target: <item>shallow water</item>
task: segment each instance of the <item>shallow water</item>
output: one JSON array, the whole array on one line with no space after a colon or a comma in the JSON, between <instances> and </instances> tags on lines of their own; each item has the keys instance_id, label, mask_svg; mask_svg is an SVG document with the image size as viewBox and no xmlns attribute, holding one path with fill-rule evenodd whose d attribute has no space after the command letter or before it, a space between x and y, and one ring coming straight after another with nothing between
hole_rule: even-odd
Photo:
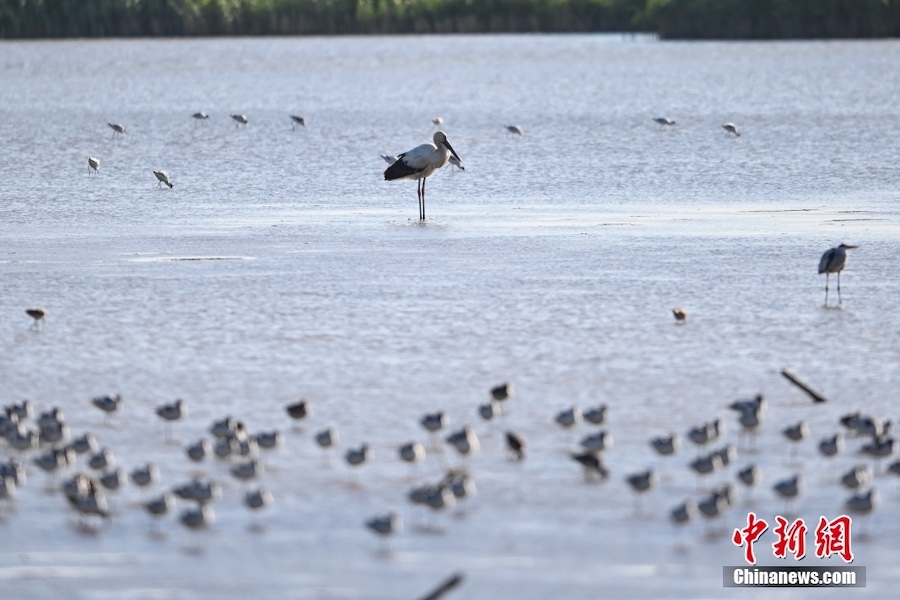
<instances>
[{"instance_id":1,"label":"shallow water","mask_svg":"<svg viewBox=\"0 0 900 600\"><path fill-rule=\"evenodd\" d=\"M842 513L841 472L862 461L857 438L830 464L817 457L816 441L839 429L838 416L857 409L895 420L900 349L895 258L900 250L895 99L900 73L899 42L668 43L611 36L421 37L23 42L0 44L0 129L6 150L0 193L0 369L4 404L29 397L39 410L61 406L74 433L92 430L126 470L152 459L163 473L152 493L128 487L115 498L115 517L87 534L35 466L0 522L0 590L4 597L150 598L165 597L415 598L456 570L467 576L459 598L635 597L683 598L798 597L797 590L723 590L721 566L741 564L743 553L729 539L751 508L770 521L785 508L770 485L800 471L808 488L790 512L810 522ZM232 414L254 431L278 427L288 436L260 481L276 496L271 509L249 516L224 466L207 462L205 472L226 484L213 529L197 534L168 517L154 534L137 502L191 477L182 446L206 434L211 421ZM677 531L666 520L670 507L703 494L687 465L697 453L692 447L665 461L653 455L648 439L718 417L727 420L729 441L739 443L731 400L764 392L771 405L752 452L742 452L736 466L759 463L766 481L713 528L699 522ZM398 444L429 439L417 419L438 408L447 411L454 428L469 423L482 436L482 451L469 462L479 493L449 514L427 515L404 500L409 487L440 474L432 457L414 475L395 457ZM883 501L855 540L856 565L868 567L867 597L883 598L898 586L900 480L879 471L874 481ZM417 224L412 182L383 182L381 153L397 153L429 139L436 114L467 171L445 169L428 180L428 222ZM567 454L593 426L563 430L552 422L559 409L602 403L610 406L609 481L588 486ZM843 309L825 309L816 266L823 250L842 242L858 244L842 277ZM328 425L340 430L343 450L367 440L376 458L353 475L336 453L326 467L311 436ZM500 421L486 425L476 414L490 387L506 379L517 388ZM652 465L664 475L637 513L623 477ZM406 528L385 547L361 523L385 509L400 512ZM154 407L184 397L191 412L168 444ZM793 461L780 429L802 418L813 431ZM310 399L315 411L301 431L291 431L283 406L302 397ZM502 433L509 428L528 439L528 459L521 465L505 459ZM126 406L107 423L88 399L110 391L124 394ZM817 407L778 374L787 366L830 399ZM23 309L36 304L50 309L43 331L32 332ZM176 187L159 190L151 170L168 170ZM688 307L689 323L675 326L670 309ZM101 159L100 176L87 175L87 155ZM308 130L291 130L291 113L306 116ZM129 133L114 139L106 122L123 122ZM237 129L228 114L246 113L251 126ZM663 130L650 119L671 116L679 125ZM739 124L740 138L724 134L725 120ZM522 126L523 138L505 135L503 124ZM760 541L762 564L780 564ZM702 484L734 479L735 466ZM202 125L189 118L198 109L212 116ZM818 590L822 597L846 597L840 590Z\"/></svg>"}]
</instances>

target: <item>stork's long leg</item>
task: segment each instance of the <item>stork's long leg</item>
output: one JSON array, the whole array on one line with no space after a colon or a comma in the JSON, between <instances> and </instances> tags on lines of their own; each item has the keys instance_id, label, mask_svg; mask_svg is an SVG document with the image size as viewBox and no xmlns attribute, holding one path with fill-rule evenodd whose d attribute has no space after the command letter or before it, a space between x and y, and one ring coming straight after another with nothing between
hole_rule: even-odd
<instances>
[{"instance_id":1,"label":"stork's long leg","mask_svg":"<svg viewBox=\"0 0 900 600\"><path fill-rule=\"evenodd\" d=\"M427 178L423 178L422 181L422 198L421 219L425 221L425 183Z\"/></svg>"},{"instance_id":2,"label":"stork's long leg","mask_svg":"<svg viewBox=\"0 0 900 600\"><path fill-rule=\"evenodd\" d=\"M839 305L842 304L841 294L840 281L840 271L838 271L837 276L837 289L839 297Z\"/></svg>"},{"instance_id":3,"label":"stork's long leg","mask_svg":"<svg viewBox=\"0 0 900 600\"><path fill-rule=\"evenodd\" d=\"M825 305L827 308L828 294L828 288L829 278L830 274L826 272L826 276Z\"/></svg>"}]
</instances>

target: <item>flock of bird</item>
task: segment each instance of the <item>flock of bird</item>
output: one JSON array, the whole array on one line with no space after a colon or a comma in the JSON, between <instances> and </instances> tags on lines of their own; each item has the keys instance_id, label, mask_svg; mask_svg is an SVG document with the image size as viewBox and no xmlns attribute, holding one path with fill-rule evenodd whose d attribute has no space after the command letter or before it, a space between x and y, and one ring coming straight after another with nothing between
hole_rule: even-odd
<instances>
[{"instance_id":1,"label":"flock of bird","mask_svg":"<svg viewBox=\"0 0 900 600\"><path fill-rule=\"evenodd\" d=\"M26 400L6 406L0 415L0 438L14 454L0 465L0 500L13 501L16 489L24 484L29 463L47 473L49 486L60 491L82 527L90 526L88 518L110 519L114 515L109 498L129 482L141 489L150 489L160 481L160 467L151 463L136 465L128 474L118 465L111 449L102 445L94 432L72 433L59 406L37 414L30 401ZM452 467L446 453L449 447L465 460L477 455L482 447L475 427L466 425L452 431L445 411L422 415L419 422L429 440L412 440L396 445L396 459L414 466L433 456L443 476L411 487L406 495L409 502L442 512L475 495L474 472L468 467ZM672 457L689 442L699 452L688 466L697 478L697 486L736 465L741 441L747 437L752 455L754 440L762 431L769 402L760 394L751 399L732 402L727 408L737 413L738 443L725 441L726 425L722 417L688 427L683 437L675 432L648 440L648 446L659 457ZM844 502L846 511L863 516L878 507L879 495L869 484L880 474L900 475L900 459L881 470L881 461L895 455L898 445L892 434L892 422L854 411L839 420L846 432L831 432L820 440L817 450L828 460L845 451L847 437L861 440L857 453L876 462L856 464L839 478L842 486L856 492ZM262 480L265 472L263 454L282 447L286 435L277 429L250 434L242 420L227 415L208 426L209 437L184 445L184 457L196 465L211 459L228 465L228 474L243 485ZM613 432L603 427L609 423L610 409L603 403L584 410L575 405L557 413L554 422L567 431L584 422L596 428L579 440L579 448L568 455L582 467L585 481L603 482L612 476L605 458L614 446ZM223 485L216 480L196 477L147 499L141 505L156 520L174 511L177 500L186 503L178 519L189 529L207 528L216 522L212 504L221 497ZM672 523L683 525L699 514L713 520L734 506L737 493L733 482L722 481L698 500L689 499L670 510ZM492 387L487 401L474 410L485 423L502 418L503 406L515 396L511 382ZM636 496L636 509L640 510L640 498L659 486L662 470L652 468L623 477ZM364 524L374 533L385 538L401 531L403 522L398 513L390 511L369 518ZM808 424L802 420L780 430L790 447L789 465L796 465L796 447L812 436ZM180 399L158 407L155 414L166 424L166 439L171 442L171 424L188 417L187 403ZM774 492L786 501L785 508L805 491L804 478L800 472L773 485ZM249 510L259 510L273 503L273 491L261 486L243 489L243 502ZM93 397L91 404L103 413L106 424L126 405L120 394ZM509 461L526 461L528 444L521 434L507 430L504 437ZM349 468L356 471L374 459L368 443L347 448L343 457ZM311 439L327 455L342 443L335 427L320 429ZM750 462L734 472L735 480L749 489L759 484L763 477L760 467ZM303 399L285 407L286 419L296 425L310 418L312 405ZM819 402L825 400L788 372L784 375ZM59 485L56 476L73 471Z\"/></svg>"},{"instance_id":2,"label":"flock of bird","mask_svg":"<svg viewBox=\"0 0 900 600\"><path fill-rule=\"evenodd\" d=\"M425 221L425 180L434 172L449 163L458 170L465 170L461 160L450 144L445 133L439 130L433 134L433 143L422 144L410 150L397 155L382 154L381 156L389 165L384 174L385 180L411 179L417 181L417 192L419 203L419 221ZM152 171L158 182L158 188L166 184L171 190L174 186L167 171L156 169ZM88 174L99 174L101 160L91 155L88 159ZM243 114L231 114L236 127L249 126L249 118ZM298 126L306 128L308 124L303 116L289 115L293 130ZM113 132L112 137L126 134L127 130L124 125L117 123L107 123ZM507 134L525 136L522 128L516 125L503 125ZM211 117L206 112L196 112L192 116L196 124L205 122ZM436 128L443 124L443 117L434 117L431 121Z\"/></svg>"}]
</instances>

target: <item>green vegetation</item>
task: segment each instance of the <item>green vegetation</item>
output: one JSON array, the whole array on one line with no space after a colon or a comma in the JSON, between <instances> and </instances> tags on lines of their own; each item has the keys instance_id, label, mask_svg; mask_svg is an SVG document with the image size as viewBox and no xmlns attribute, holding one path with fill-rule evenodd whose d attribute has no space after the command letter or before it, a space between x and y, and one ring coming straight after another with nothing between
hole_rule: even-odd
<instances>
[{"instance_id":1,"label":"green vegetation","mask_svg":"<svg viewBox=\"0 0 900 600\"><path fill-rule=\"evenodd\" d=\"M900 15L895 0L0 0L0 38L139 36L270 35L404 33L555 32L657 32L662 38L749 38L872 37L900 36Z\"/></svg>"}]
</instances>

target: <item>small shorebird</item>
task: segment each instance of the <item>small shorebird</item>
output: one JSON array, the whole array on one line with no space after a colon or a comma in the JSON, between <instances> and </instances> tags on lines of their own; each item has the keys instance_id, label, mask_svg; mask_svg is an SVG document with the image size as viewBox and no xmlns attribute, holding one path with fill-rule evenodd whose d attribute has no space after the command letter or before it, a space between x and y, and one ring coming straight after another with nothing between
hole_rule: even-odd
<instances>
[{"instance_id":1,"label":"small shorebird","mask_svg":"<svg viewBox=\"0 0 900 600\"><path fill-rule=\"evenodd\" d=\"M248 490L244 497L244 502L247 507L251 509L256 510L263 508L272 504L273 498L272 494L266 489L261 488L253 490Z\"/></svg>"},{"instance_id":2,"label":"small shorebird","mask_svg":"<svg viewBox=\"0 0 900 600\"><path fill-rule=\"evenodd\" d=\"M276 430L261 432L252 437L256 440L258 446L260 449L269 450L275 449L283 445L284 437L282 433Z\"/></svg>"},{"instance_id":3,"label":"small shorebird","mask_svg":"<svg viewBox=\"0 0 900 600\"><path fill-rule=\"evenodd\" d=\"M565 428L569 428L581 422L582 418L581 408L575 406L558 413L555 418L556 423Z\"/></svg>"},{"instance_id":4,"label":"small shorebird","mask_svg":"<svg viewBox=\"0 0 900 600\"><path fill-rule=\"evenodd\" d=\"M677 323L685 323L688 318L688 310L680 307L672 308L673 315Z\"/></svg>"},{"instance_id":5,"label":"small shorebird","mask_svg":"<svg viewBox=\"0 0 900 600\"><path fill-rule=\"evenodd\" d=\"M900 476L900 459L888 466L887 471L888 472L898 476Z\"/></svg>"},{"instance_id":6,"label":"small shorebird","mask_svg":"<svg viewBox=\"0 0 900 600\"><path fill-rule=\"evenodd\" d=\"M92 171L99 174L99 167L100 163L98 159L93 157L88 157L87 162L88 160L88 165L89 169L88 170L89 176L91 175Z\"/></svg>"},{"instance_id":7,"label":"small shorebird","mask_svg":"<svg viewBox=\"0 0 900 600\"><path fill-rule=\"evenodd\" d=\"M229 416L219 421L215 421L210 428L210 433L218 439L223 439L231 437L238 427L238 421Z\"/></svg>"},{"instance_id":8,"label":"small shorebird","mask_svg":"<svg viewBox=\"0 0 900 600\"><path fill-rule=\"evenodd\" d=\"M803 481L799 474L790 478L782 480L776 483L773 487L774 491L780 496L786 500L786 509L787 503L796 498L803 490L805 486Z\"/></svg>"},{"instance_id":9,"label":"small shorebird","mask_svg":"<svg viewBox=\"0 0 900 600\"><path fill-rule=\"evenodd\" d=\"M242 481L248 481L255 478L263 472L263 466L257 459L252 459L234 466L230 470L231 475Z\"/></svg>"},{"instance_id":10,"label":"small shorebird","mask_svg":"<svg viewBox=\"0 0 900 600\"><path fill-rule=\"evenodd\" d=\"M520 136L520 137L524 135L522 128L516 125L504 125L505 130L506 130L508 135L512 134Z\"/></svg>"},{"instance_id":11,"label":"small shorebird","mask_svg":"<svg viewBox=\"0 0 900 600\"><path fill-rule=\"evenodd\" d=\"M32 403L26 399L18 403L14 403L5 407L5 411L8 417L15 417L18 423L19 422L32 417L34 413L34 409Z\"/></svg>"},{"instance_id":12,"label":"small shorebird","mask_svg":"<svg viewBox=\"0 0 900 600\"><path fill-rule=\"evenodd\" d=\"M420 442L414 441L400 446L398 450L398 454L403 461L408 463L415 464L424 460L426 453L425 447Z\"/></svg>"},{"instance_id":13,"label":"small shorebird","mask_svg":"<svg viewBox=\"0 0 900 600\"><path fill-rule=\"evenodd\" d=\"M847 511L863 515L871 513L879 505L879 498L876 490L872 488L863 493L854 495L847 499L844 504Z\"/></svg>"},{"instance_id":14,"label":"small shorebird","mask_svg":"<svg viewBox=\"0 0 900 600\"><path fill-rule=\"evenodd\" d=\"M842 434L837 433L832 436L822 439L819 443L818 447L821 454L826 457L834 457L844 449L844 439Z\"/></svg>"},{"instance_id":15,"label":"small shorebird","mask_svg":"<svg viewBox=\"0 0 900 600\"><path fill-rule=\"evenodd\" d=\"M446 417L444 411L424 415L420 421L421 425L430 432L434 433L449 425L449 421Z\"/></svg>"},{"instance_id":16,"label":"small shorebird","mask_svg":"<svg viewBox=\"0 0 900 600\"><path fill-rule=\"evenodd\" d=\"M716 426L714 421L693 427L688 432L688 437L695 445L703 446L710 442L716 440L719 434L718 431L722 425Z\"/></svg>"},{"instance_id":17,"label":"small shorebird","mask_svg":"<svg viewBox=\"0 0 900 600\"><path fill-rule=\"evenodd\" d=\"M607 405L603 404L598 406L597 406L583 412L583 416L584 420L594 425L601 425L607 420L608 409Z\"/></svg>"},{"instance_id":18,"label":"small shorebird","mask_svg":"<svg viewBox=\"0 0 900 600\"><path fill-rule=\"evenodd\" d=\"M138 467L131 471L130 476L133 483L139 487L145 487L155 483L159 480L159 470L153 463L148 463L141 467Z\"/></svg>"},{"instance_id":19,"label":"small shorebird","mask_svg":"<svg viewBox=\"0 0 900 600\"><path fill-rule=\"evenodd\" d=\"M105 471L103 470L114 468L115 464L115 459L111 451L109 451L106 447L91 456L88 463L91 469L98 471Z\"/></svg>"},{"instance_id":20,"label":"small shorebird","mask_svg":"<svg viewBox=\"0 0 900 600\"><path fill-rule=\"evenodd\" d=\"M400 531L402 527L402 522L400 518L396 513L391 512L376 516L366 521L366 526L377 535L384 537L392 535Z\"/></svg>"},{"instance_id":21,"label":"small shorebird","mask_svg":"<svg viewBox=\"0 0 900 600\"><path fill-rule=\"evenodd\" d=\"M293 115L289 115L292 122L292 130L296 129L297 125L301 126L305 129L307 126L304 117Z\"/></svg>"},{"instance_id":22,"label":"small shorebird","mask_svg":"<svg viewBox=\"0 0 900 600\"><path fill-rule=\"evenodd\" d=\"M762 474L761 470L758 466L751 464L737 472L737 477L742 483L749 488L751 488L762 481Z\"/></svg>"},{"instance_id":23,"label":"small shorebird","mask_svg":"<svg viewBox=\"0 0 900 600\"><path fill-rule=\"evenodd\" d=\"M676 125L675 121L666 117L657 117L652 120L659 124L661 129L667 126L671 126Z\"/></svg>"},{"instance_id":24,"label":"small shorebird","mask_svg":"<svg viewBox=\"0 0 900 600\"><path fill-rule=\"evenodd\" d=\"M121 395L117 394L108 395L95 397L92 400L92 404L104 412L108 421L110 415L120 409L123 404L123 399Z\"/></svg>"},{"instance_id":25,"label":"small shorebird","mask_svg":"<svg viewBox=\"0 0 900 600\"><path fill-rule=\"evenodd\" d=\"M858 246L848 245L843 243L828 250L821 257L818 269L819 274L826 273L825 307L828 306L829 278L831 273L837 273L837 288L839 299L839 306L842 302L840 283L840 275L846 263L847 257L846 251L858 248Z\"/></svg>"},{"instance_id":26,"label":"small shorebird","mask_svg":"<svg viewBox=\"0 0 900 600\"><path fill-rule=\"evenodd\" d=\"M175 495L182 499L195 501L200 504L204 504L213 500L221 496L221 486L215 482L209 481L205 481L195 478L188 483L177 487L172 490Z\"/></svg>"},{"instance_id":27,"label":"small shorebird","mask_svg":"<svg viewBox=\"0 0 900 600\"><path fill-rule=\"evenodd\" d=\"M92 453L97 451L99 447L96 437L91 433L88 432L76 438L70 443L70 447L78 454L84 454L90 452Z\"/></svg>"},{"instance_id":28,"label":"small shorebird","mask_svg":"<svg viewBox=\"0 0 900 600\"><path fill-rule=\"evenodd\" d=\"M208 505L202 503L200 506L183 511L180 517L181 522L190 529L201 529L212 525L215 521L213 509Z\"/></svg>"},{"instance_id":29,"label":"small shorebird","mask_svg":"<svg viewBox=\"0 0 900 600\"><path fill-rule=\"evenodd\" d=\"M586 481L589 481L594 474L600 479L606 479L610 473L605 467L600 456L596 452L587 451L579 454L574 453L570 454L571 458L580 463L584 468L584 476Z\"/></svg>"},{"instance_id":30,"label":"small shorebird","mask_svg":"<svg viewBox=\"0 0 900 600\"><path fill-rule=\"evenodd\" d=\"M195 112L192 116L194 120L195 125L200 122L203 122L209 119L209 115L204 112Z\"/></svg>"},{"instance_id":31,"label":"small shorebird","mask_svg":"<svg viewBox=\"0 0 900 600\"><path fill-rule=\"evenodd\" d=\"M712 473L722 467L723 465L721 456L716 452L712 452L709 454L701 456L693 460L689 465L692 470L699 475L706 475Z\"/></svg>"},{"instance_id":32,"label":"small shorebird","mask_svg":"<svg viewBox=\"0 0 900 600\"><path fill-rule=\"evenodd\" d=\"M168 186L170 189L173 188L173 184L170 182L168 173L166 171L158 170L153 170L153 173L158 180L158 187L161 187L163 183Z\"/></svg>"},{"instance_id":33,"label":"small shorebird","mask_svg":"<svg viewBox=\"0 0 900 600\"><path fill-rule=\"evenodd\" d=\"M850 489L857 489L866 485L867 485L872 478L872 471L870 467L866 465L859 465L852 468L841 476L841 481L842 485Z\"/></svg>"},{"instance_id":34,"label":"small shorebird","mask_svg":"<svg viewBox=\"0 0 900 600\"><path fill-rule=\"evenodd\" d=\"M115 491L121 488L126 483L127 479L121 468L116 468L102 474L99 478L101 485L108 490Z\"/></svg>"},{"instance_id":35,"label":"small shorebird","mask_svg":"<svg viewBox=\"0 0 900 600\"><path fill-rule=\"evenodd\" d=\"M635 509L640 511L640 498L642 494L650 490L657 483L659 478L657 472L650 468L649 470L627 476L626 481L632 489L636 492L635 501Z\"/></svg>"},{"instance_id":36,"label":"small shorebird","mask_svg":"<svg viewBox=\"0 0 900 600\"><path fill-rule=\"evenodd\" d=\"M357 466L361 465L372 458L372 453L368 445L364 443L357 449L350 449L346 452L345 457L346 462L351 466Z\"/></svg>"},{"instance_id":37,"label":"small shorebird","mask_svg":"<svg viewBox=\"0 0 900 600\"><path fill-rule=\"evenodd\" d=\"M294 422L296 428L299 422L308 417L311 413L311 407L308 401L304 400L301 400L286 407L286 411L288 415Z\"/></svg>"},{"instance_id":38,"label":"small shorebird","mask_svg":"<svg viewBox=\"0 0 900 600\"><path fill-rule=\"evenodd\" d=\"M41 307L33 307L25 310L26 314L28 314L33 320L31 328L35 330L40 330L40 325L44 322L48 312L45 308Z\"/></svg>"},{"instance_id":39,"label":"small shorebird","mask_svg":"<svg viewBox=\"0 0 900 600\"><path fill-rule=\"evenodd\" d=\"M653 438L650 443L654 450L659 454L663 456L668 456L673 454L681 447L680 438L675 434L673 433L669 435Z\"/></svg>"},{"instance_id":40,"label":"small shorebird","mask_svg":"<svg viewBox=\"0 0 900 600\"><path fill-rule=\"evenodd\" d=\"M388 181L402 179L417 179L417 193L419 204L419 215L420 221L425 221L425 184L427 179L432 173L446 164L450 156L459 157L448 141L446 134L442 131L437 131L433 137L433 143L422 144L406 152L399 155L396 161L384 171L384 179Z\"/></svg>"},{"instance_id":41,"label":"small shorebird","mask_svg":"<svg viewBox=\"0 0 900 600\"><path fill-rule=\"evenodd\" d=\"M212 449L210 444L206 439L201 439L186 448L186 455L194 462L200 462L211 453Z\"/></svg>"},{"instance_id":42,"label":"small shorebird","mask_svg":"<svg viewBox=\"0 0 900 600\"><path fill-rule=\"evenodd\" d=\"M156 414L166 421L166 437L167 441L171 440L171 422L177 421L188 414L187 406L184 403L182 399L177 399L174 403L166 404L161 406L156 409Z\"/></svg>"},{"instance_id":43,"label":"small shorebird","mask_svg":"<svg viewBox=\"0 0 900 600\"><path fill-rule=\"evenodd\" d=\"M158 518L163 516L174 509L175 503L174 497L170 492L165 492L158 497L145 502L143 505L146 511L153 517Z\"/></svg>"},{"instance_id":44,"label":"small shorebird","mask_svg":"<svg viewBox=\"0 0 900 600\"><path fill-rule=\"evenodd\" d=\"M809 436L810 432L808 425L803 420L782 430L782 434L789 440L792 442L791 449L791 457L795 459L797 452L797 443L800 442Z\"/></svg>"},{"instance_id":45,"label":"small shorebird","mask_svg":"<svg viewBox=\"0 0 900 600\"><path fill-rule=\"evenodd\" d=\"M467 426L451 434L446 438L446 442L454 446L459 453L465 456L472 454L477 453L480 447L480 443L478 438L474 432L470 427Z\"/></svg>"},{"instance_id":46,"label":"small shorebird","mask_svg":"<svg viewBox=\"0 0 900 600\"><path fill-rule=\"evenodd\" d=\"M697 513L697 506L692 500L688 500L677 506L670 511L669 515L672 522L677 525L684 525L690 522Z\"/></svg>"},{"instance_id":47,"label":"small shorebird","mask_svg":"<svg viewBox=\"0 0 900 600\"><path fill-rule=\"evenodd\" d=\"M232 114L231 117L236 123L236 128L242 125L247 126L249 122L248 118L242 114Z\"/></svg>"},{"instance_id":48,"label":"small shorebird","mask_svg":"<svg viewBox=\"0 0 900 600\"><path fill-rule=\"evenodd\" d=\"M490 402L483 404L478 407L478 412L482 419L489 421L501 414L501 408L499 402L491 400Z\"/></svg>"},{"instance_id":49,"label":"small shorebird","mask_svg":"<svg viewBox=\"0 0 900 600\"><path fill-rule=\"evenodd\" d=\"M125 134L126 130L125 126L120 124L108 123L108 125L113 131L112 137L114 138L116 135Z\"/></svg>"},{"instance_id":50,"label":"small shorebird","mask_svg":"<svg viewBox=\"0 0 900 600\"><path fill-rule=\"evenodd\" d=\"M614 440L611 433L605 431L601 431L596 433L587 435L580 441L580 445L590 452L601 453L612 448L614 443Z\"/></svg>"},{"instance_id":51,"label":"small shorebird","mask_svg":"<svg viewBox=\"0 0 900 600\"><path fill-rule=\"evenodd\" d=\"M435 128L439 128L443 123L443 118L439 116L434 117L430 120Z\"/></svg>"},{"instance_id":52,"label":"small shorebird","mask_svg":"<svg viewBox=\"0 0 900 600\"><path fill-rule=\"evenodd\" d=\"M513 384L509 382L505 382L494 387L490 391L491 395L494 400L502 402L512 398L514 394Z\"/></svg>"},{"instance_id":53,"label":"small shorebird","mask_svg":"<svg viewBox=\"0 0 900 600\"><path fill-rule=\"evenodd\" d=\"M515 459L520 461L525 458L526 441L521 436L508 430L505 435L507 447Z\"/></svg>"},{"instance_id":54,"label":"small shorebird","mask_svg":"<svg viewBox=\"0 0 900 600\"><path fill-rule=\"evenodd\" d=\"M326 449L339 445L339 439L337 431L331 427L317 433L315 437L315 441L321 448Z\"/></svg>"},{"instance_id":55,"label":"small shorebird","mask_svg":"<svg viewBox=\"0 0 900 600\"><path fill-rule=\"evenodd\" d=\"M733 134L737 137L739 137L740 133L737 126L731 122L727 122L721 126L727 133Z\"/></svg>"},{"instance_id":56,"label":"small shorebird","mask_svg":"<svg viewBox=\"0 0 900 600\"><path fill-rule=\"evenodd\" d=\"M466 170L459 159L455 156L451 155L448 160L448 163L453 167L458 169L462 171Z\"/></svg>"},{"instance_id":57,"label":"small shorebird","mask_svg":"<svg viewBox=\"0 0 900 600\"><path fill-rule=\"evenodd\" d=\"M897 445L896 439L892 437L882 436L874 436L873 440L861 447L860 452L877 459L885 458L891 455L895 452Z\"/></svg>"}]
</instances>

